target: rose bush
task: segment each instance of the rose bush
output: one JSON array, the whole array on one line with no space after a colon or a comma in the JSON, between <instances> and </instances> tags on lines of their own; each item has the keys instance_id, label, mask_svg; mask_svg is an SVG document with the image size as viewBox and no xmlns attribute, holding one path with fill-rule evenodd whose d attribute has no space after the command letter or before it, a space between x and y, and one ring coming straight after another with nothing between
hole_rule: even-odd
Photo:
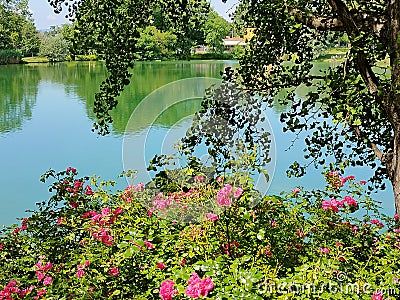
<instances>
[{"instance_id":1,"label":"rose bush","mask_svg":"<svg viewBox=\"0 0 400 300\"><path fill-rule=\"evenodd\" d=\"M301 187L282 195L261 197L252 188L251 181L236 175L214 178L199 174L168 191L161 192L150 185L128 186L124 191L109 192L113 182L104 182L96 178L79 178L77 170L69 168L61 172L50 171L43 175L42 181L51 181L50 191L54 194L48 201L38 204L38 208L29 218L23 219L21 224L4 229L0 237L0 299L185 299L198 298L221 299L396 299L399 295L400 222L398 215L390 218L379 213L377 205L363 192L365 181L357 181L353 176L341 177L338 172L326 172L327 187L323 190L304 191ZM197 211L189 219L181 217L190 213L192 204L209 203L196 206Z\"/></svg>"}]
</instances>

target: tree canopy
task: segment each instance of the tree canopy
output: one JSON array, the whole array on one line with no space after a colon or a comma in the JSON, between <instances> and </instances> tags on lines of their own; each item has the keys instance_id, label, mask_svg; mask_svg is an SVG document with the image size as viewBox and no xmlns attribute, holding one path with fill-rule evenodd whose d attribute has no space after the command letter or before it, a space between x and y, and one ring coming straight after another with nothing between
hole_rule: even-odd
<instances>
[{"instance_id":1,"label":"tree canopy","mask_svg":"<svg viewBox=\"0 0 400 300\"><path fill-rule=\"evenodd\" d=\"M21 51L22 55L32 55L38 52L39 45L40 43L37 30L34 25L31 13L30 13L28 5L28 0L14 0L10 1L0 0L0 50L9 49Z\"/></svg>"},{"instance_id":2,"label":"tree canopy","mask_svg":"<svg viewBox=\"0 0 400 300\"><path fill-rule=\"evenodd\" d=\"M386 0L272 0L268 1L242 0L241 18L245 25L256 28L252 43L241 61L237 77L243 86L252 91L262 94L265 101L271 105L283 89L286 96L277 100L292 107L282 117L287 129L297 133L304 130L310 130L311 134L305 141L307 145L306 156L310 162L320 165L331 162L333 168L355 165L368 165L375 170L374 180L376 186L382 187L382 179L387 178L393 183L397 212L400 212L400 46L399 38L400 1ZM179 28L177 35L182 45L182 51L187 51L187 36L202 18L201 12L208 10L208 3L200 0L160 1L137 1L129 0L109 1L87 1L48 0L59 11L63 3L68 6L72 18L76 17L78 23L75 41L105 53L107 66L111 75L102 86L96 98L95 109L98 121L94 127L102 133L107 133L107 123L112 121L108 112L117 105L115 98L129 81L128 67L132 67L134 54L137 49L136 39L140 30L150 21L155 5L167 15L173 24ZM328 34L342 35L346 32L351 46L343 62L324 71L317 76L311 73L315 53L314 49L327 41ZM307 93L303 98L294 98L295 89L300 86L310 87ZM293 174L302 175L306 167L295 163L292 169ZM334 159L327 161L326 156Z\"/></svg>"}]
</instances>

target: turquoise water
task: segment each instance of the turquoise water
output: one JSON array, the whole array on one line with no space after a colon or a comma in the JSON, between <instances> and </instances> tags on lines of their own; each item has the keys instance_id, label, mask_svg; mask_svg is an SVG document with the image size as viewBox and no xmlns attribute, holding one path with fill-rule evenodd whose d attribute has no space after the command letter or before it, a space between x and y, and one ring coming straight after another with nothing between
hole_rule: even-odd
<instances>
[{"instance_id":1,"label":"turquoise water","mask_svg":"<svg viewBox=\"0 0 400 300\"><path fill-rule=\"evenodd\" d=\"M235 65L233 61L197 61L193 62L168 62L138 63L135 68L133 81L120 98L118 107L113 113L114 122L109 136L99 136L91 131L93 122L93 97L100 82L106 77L106 71L102 62L90 62L5 66L0 66L0 205L0 224L10 225L18 218L25 216L25 210L34 208L36 203L49 198L48 186L39 182L40 175L49 169L62 170L70 166L77 168L81 175L98 175L105 179L115 179L123 169L122 154L123 137L126 125L132 113L141 101L152 92L168 83L181 79L195 77L205 77L220 78L220 72L227 66ZM145 107L135 119L135 125L129 129L129 134L140 137L152 123L152 130L147 141L146 158L157 152L163 147L167 147L160 141L176 139L183 135L190 121L190 117L199 107L199 99L193 99L168 108L153 123L152 114L165 106L170 95L166 94L160 97L158 106ZM273 193L291 189L298 185L314 187L322 184L320 171L312 170L304 178L287 180L285 173L287 168L294 159L301 159L303 146L300 142L286 152L294 136L282 133L278 117L278 108L267 111L268 118L272 127L276 143L276 167L269 191ZM384 201L384 211L393 214L393 198L390 188L374 197ZM360 179L365 179L371 174L368 169L358 168L353 173ZM119 187L123 188L126 182L120 179Z\"/></svg>"}]
</instances>

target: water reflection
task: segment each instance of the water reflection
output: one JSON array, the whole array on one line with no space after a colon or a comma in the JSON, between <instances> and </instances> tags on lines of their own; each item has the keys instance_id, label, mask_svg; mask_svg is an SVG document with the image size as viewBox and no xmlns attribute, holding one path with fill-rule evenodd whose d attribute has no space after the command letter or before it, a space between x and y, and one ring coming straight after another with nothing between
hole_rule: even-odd
<instances>
[{"instance_id":1,"label":"water reflection","mask_svg":"<svg viewBox=\"0 0 400 300\"><path fill-rule=\"evenodd\" d=\"M2 66L0 73L0 133L7 133L22 129L24 122L32 117L32 108L35 106L38 89L38 84L40 80L39 72L37 68L25 66Z\"/></svg>"},{"instance_id":2,"label":"water reflection","mask_svg":"<svg viewBox=\"0 0 400 300\"><path fill-rule=\"evenodd\" d=\"M94 95L98 91L99 85L106 77L107 72L103 62L67 62L65 63L16 66L0 66L0 73L0 117L0 132L9 132L22 129L23 124L25 119L30 119L37 95L38 85L41 81L49 82L63 85L66 95L72 98L77 98L85 104L87 116L94 122L95 118L93 113ZM211 62L171 62L149 63L137 63L133 71L133 78L131 83L119 98L119 104L112 114L113 119L112 130L113 135L122 135L131 114L140 102L144 98L153 91L166 84L176 80L193 77L220 77L220 72L227 66L231 66L235 62ZM167 127L186 116L194 113L199 107L199 102L191 101L184 105L180 105L164 112L155 123ZM137 121L137 131L148 126L154 107L148 107L140 116ZM159 104L161 107L168 97L173 97L173 94L161 96Z\"/></svg>"}]
</instances>

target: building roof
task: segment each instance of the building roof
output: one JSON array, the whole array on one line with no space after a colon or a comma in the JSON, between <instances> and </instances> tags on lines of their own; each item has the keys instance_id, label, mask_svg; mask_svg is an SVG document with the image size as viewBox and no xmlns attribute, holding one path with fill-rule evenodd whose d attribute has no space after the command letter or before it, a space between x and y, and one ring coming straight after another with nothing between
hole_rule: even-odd
<instances>
[{"instance_id":1,"label":"building roof","mask_svg":"<svg viewBox=\"0 0 400 300\"><path fill-rule=\"evenodd\" d=\"M235 38L227 38L223 39L223 45L225 46L229 46L244 45L242 46L246 45L246 43L243 38L237 37L233 37Z\"/></svg>"}]
</instances>

